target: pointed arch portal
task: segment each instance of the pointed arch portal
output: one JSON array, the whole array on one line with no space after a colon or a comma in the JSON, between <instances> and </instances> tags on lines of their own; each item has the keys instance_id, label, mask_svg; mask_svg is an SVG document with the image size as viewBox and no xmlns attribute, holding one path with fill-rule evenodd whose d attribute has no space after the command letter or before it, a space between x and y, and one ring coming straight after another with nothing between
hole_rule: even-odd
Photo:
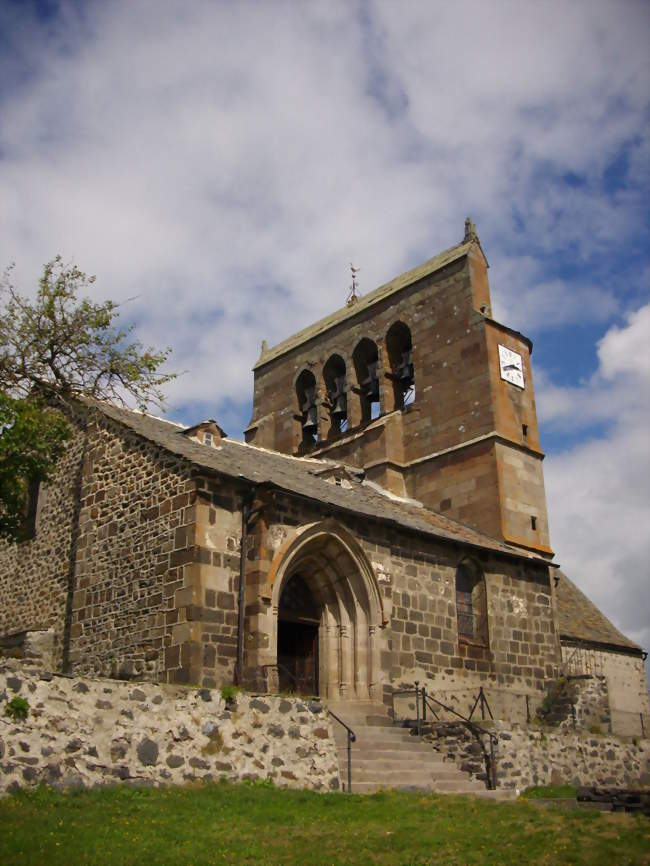
<instances>
[{"instance_id":1,"label":"pointed arch portal","mask_svg":"<svg viewBox=\"0 0 650 866\"><path fill-rule=\"evenodd\" d=\"M319 695L324 698L364 700L380 695L379 629L385 625L380 592L371 566L364 552L352 535L331 520L304 529L288 548L280 552L271 569L273 614L271 644L277 651L276 662L280 689Z\"/></svg>"}]
</instances>

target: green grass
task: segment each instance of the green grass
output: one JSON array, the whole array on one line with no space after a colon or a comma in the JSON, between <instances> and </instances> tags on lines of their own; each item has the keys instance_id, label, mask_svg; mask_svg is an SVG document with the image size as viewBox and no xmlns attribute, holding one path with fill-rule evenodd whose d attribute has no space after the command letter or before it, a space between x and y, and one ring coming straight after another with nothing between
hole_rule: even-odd
<instances>
[{"instance_id":1,"label":"green grass","mask_svg":"<svg viewBox=\"0 0 650 866\"><path fill-rule=\"evenodd\" d=\"M536 787L528 789L521 795L526 799L576 799L577 789L575 786L565 785L556 785L554 786Z\"/></svg>"},{"instance_id":2,"label":"green grass","mask_svg":"<svg viewBox=\"0 0 650 866\"><path fill-rule=\"evenodd\" d=\"M314 866L367 866L374 863L383 866L447 866L545 864L605 866L650 863L650 820L638 816L581 811L540 810L524 802L501 804L466 798L389 792L363 796L280 790L262 786L222 784L164 789L117 787L60 794L43 788L0 799L0 862L4 864L63 866L97 863L101 866L242 864Z\"/></svg>"}]
</instances>

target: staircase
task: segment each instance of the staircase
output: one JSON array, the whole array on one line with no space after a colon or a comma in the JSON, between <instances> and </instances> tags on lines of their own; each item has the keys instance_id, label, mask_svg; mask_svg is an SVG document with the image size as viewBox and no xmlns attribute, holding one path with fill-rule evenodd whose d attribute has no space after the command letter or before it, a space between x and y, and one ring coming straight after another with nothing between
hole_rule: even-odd
<instances>
[{"instance_id":1,"label":"staircase","mask_svg":"<svg viewBox=\"0 0 650 866\"><path fill-rule=\"evenodd\" d=\"M423 790L439 793L470 794L499 800L515 798L514 791L503 789L489 792L484 784L458 769L455 764L442 761L430 745L412 734L408 728L393 726L384 705L372 702L330 702L326 706L352 728L356 736L356 742L352 743L352 793L371 793L383 788ZM347 732L336 720L332 719L339 760L340 776L343 790L347 789Z\"/></svg>"}]
</instances>

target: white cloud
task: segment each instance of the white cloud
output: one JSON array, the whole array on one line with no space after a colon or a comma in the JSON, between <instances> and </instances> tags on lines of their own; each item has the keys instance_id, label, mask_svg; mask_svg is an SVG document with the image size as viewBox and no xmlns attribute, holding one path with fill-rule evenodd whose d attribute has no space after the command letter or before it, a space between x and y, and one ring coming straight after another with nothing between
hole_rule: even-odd
<instances>
[{"instance_id":1,"label":"white cloud","mask_svg":"<svg viewBox=\"0 0 650 866\"><path fill-rule=\"evenodd\" d=\"M585 284L568 295L559 283L545 280L538 259L534 282L516 284L511 276L526 259L499 252L515 205L527 226L524 236L549 249L572 242L588 249L595 236L613 244L628 230L637 204L621 208L601 194L600 171L625 142L645 140L639 114L647 102L643 4L621 17L613 4L482 4L381 3L356 6L344 2L292 4L123 3L63 4L60 16L46 28L25 19L14 31L32 73L3 93L0 138L0 261L15 260L24 284L33 283L40 264L58 251L99 275L96 293L120 298L140 295L134 307L144 339L174 346L177 367L193 371L171 391L171 399L239 400L263 336L273 342L345 301L350 259L361 265L361 288L366 291L460 238L465 211L472 211L510 289L503 295L506 321L511 306L521 313L522 324L574 322L585 308L604 321L618 307L609 289ZM590 178L586 188L572 190L534 181L541 171L579 171Z\"/></svg>"},{"instance_id":2,"label":"white cloud","mask_svg":"<svg viewBox=\"0 0 650 866\"><path fill-rule=\"evenodd\" d=\"M646 649L650 649L650 437L650 370L647 347L650 342L650 304L627 316L626 326L610 328L599 344L599 369L588 383L573 389L550 388L543 381L540 391L541 411L557 425L564 423L575 430L577 418L585 417L608 424L606 432L597 438L582 442L562 454L549 456L545 464L545 475L553 545L559 560L570 575L617 625Z\"/></svg>"},{"instance_id":3,"label":"white cloud","mask_svg":"<svg viewBox=\"0 0 650 866\"><path fill-rule=\"evenodd\" d=\"M629 315L626 328L613 326L599 343L598 350L602 375L606 380L611 380L620 375L628 375L639 380L642 388L650 386L650 304ZM649 396L646 390L645 397Z\"/></svg>"}]
</instances>

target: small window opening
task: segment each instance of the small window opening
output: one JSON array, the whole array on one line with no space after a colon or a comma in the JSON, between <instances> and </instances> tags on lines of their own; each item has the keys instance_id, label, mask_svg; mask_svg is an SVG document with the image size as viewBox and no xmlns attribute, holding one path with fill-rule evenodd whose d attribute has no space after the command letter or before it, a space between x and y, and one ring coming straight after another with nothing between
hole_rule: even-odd
<instances>
[{"instance_id":1,"label":"small window opening","mask_svg":"<svg viewBox=\"0 0 650 866\"><path fill-rule=\"evenodd\" d=\"M528 434L528 425L526 424L522 424L522 433L524 438L527 438Z\"/></svg>"},{"instance_id":2,"label":"small window opening","mask_svg":"<svg viewBox=\"0 0 650 866\"><path fill-rule=\"evenodd\" d=\"M379 365L377 345L372 341L364 337L359 343L353 352L353 359L358 386L357 390L360 398L362 422L366 422L379 416L381 414L378 369Z\"/></svg>"},{"instance_id":3,"label":"small window opening","mask_svg":"<svg viewBox=\"0 0 650 866\"><path fill-rule=\"evenodd\" d=\"M318 417L316 397L316 381L314 375L309 370L304 370L300 375L296 383L296 391L300 415L303 442L307 444L312 444L318 441Z\"/></svg>"},{"instance_id":4,"label":"small window opening","mask_svg":"<svg viewBox=\"0 0 650 866\"><path fill-rule=\"evenodd\" d=\"M458 630L459 637L488 646L488 628L486 594L484 577L478 566L472 561L463 561L458 567L456 575L456 603Z\"/></svg>"},{"instance_id":5,"label":"small window opening","mask_svg":"<svg viewBox=\"0 0 650 866\"><path fill-rule=\"evenodd\" d=\"M204 434L204 438L203 440L205 445L212 446L213 444L213 437L211 433L209 432L205 432Z\"/></svg>"},{"instance_id":6,"label":"small window opening","mask_svg":"<svg viewBox=\"0 0 650 866\"><path fill-rule=\"evenodd\" d=\"M391 372L389 376L393 383L395 402L395 408L402 408L414 402L415 396L414 364L412 358L412 343L410 330L403 322L396 322L389 330L386 337L386 342Z\"/></svg>"},{"instance_id":7,"label":"small window opening","mask_svg":"<svg viewBox=\"0 0 650 866\"><path fill-rule=\"evenodd\" d=\"M531 516L531 527L533 531L536 531L537 527L537 517L535 516Z\"/></svg>"},{"instance_id":8,"label":"small window opening","mask_svg":"<svg viewBox=\"0 0 650 866\"><path fill-rule=\"evenodd\" d=\"M332 355L324 367L323 374L327 395L327 405L329 409L331 421L331 433L341 433L347 430L348 424L346 382L346 364L339 355Z\"/></svg>"},{"instance_id":9,"label":"small window opening","mask_svg":"<svg viewBox=\"0 0 650 866\"><path fill-rule=\"evenodd\" d=\"M24 515L22 525L19 530L19 540L24 541L33 539L36 534L36 529L39 506L39 494L41 485L39 479L30 479L28 486L27 495L25 500Z\"/></svg>"}]
</instances>

